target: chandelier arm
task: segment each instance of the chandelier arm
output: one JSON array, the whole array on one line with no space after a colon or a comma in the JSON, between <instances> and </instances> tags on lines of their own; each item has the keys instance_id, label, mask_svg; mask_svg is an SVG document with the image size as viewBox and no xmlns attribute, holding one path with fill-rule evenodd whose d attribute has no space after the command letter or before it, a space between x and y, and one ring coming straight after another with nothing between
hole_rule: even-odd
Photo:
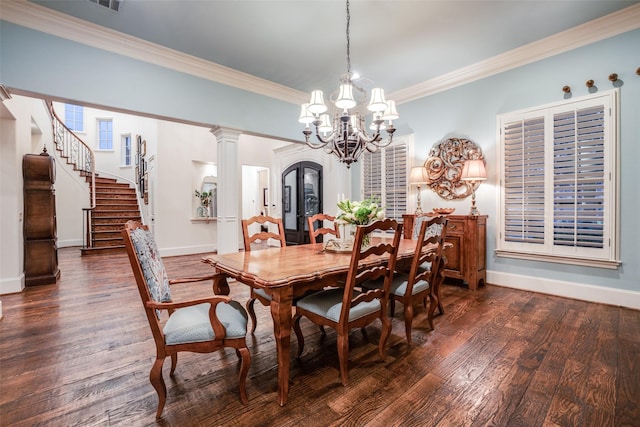
<instances>
[{"instance_id":1,"label":"chandelier arm","mask_svg":"<svg viewBox=\"0 0 640 427\"><path fill-rule=\"evenodd\" d=\"M328 144L333 141L336 135L336 131L333 131L328 135L324 138L322 137L318 131L316 131L316 135L317 139L321 142L321 146L324 146Z\"/></svg>"},{"instance_id":2,"label":"chandelier arm","mask_svg":"<svg viewBox=\"0 0 640 427\"><path fill-rule=\"evenodd\" d=\"M360 129L358 129L357 132L357 136L359 140L365 142L366 144L367 145L373 143L375 144L376 140L378 140L380 136L378 131L371 137L370 137L364 132Z\"/></svg>"},{"instance_id":3,"label":"chandelier arm","mask_svg":"<svg viewBox=\"0 0 640 427\"><path fill-rule=\"evenodd\" d=\"M312 142L310 138L312 133L310 129L306 129L302 132L305 136L305 141L308 146L314 149L319 149L325 146L333 139L335 132L331 133L326 140L323 139L318 131L316 126L316 136L321 143Z\"/></svg>"}]
</instances>

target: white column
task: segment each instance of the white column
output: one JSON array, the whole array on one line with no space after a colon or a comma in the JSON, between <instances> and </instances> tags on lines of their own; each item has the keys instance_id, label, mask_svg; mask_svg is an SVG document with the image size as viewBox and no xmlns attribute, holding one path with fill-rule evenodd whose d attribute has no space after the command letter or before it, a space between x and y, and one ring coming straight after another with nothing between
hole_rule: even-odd
<instances>
[{"instance_id":1,"label":"white column","mask_svg":"<svg viewBox=\"0 0 640 427\"><path fill-rule=\"evenodd\" d=\"M241 131L230 128L215 126L210 130L216 138L217 148L217 169L218 177L217 204L218 208L217 215L217 250L220 254L237 252L239 247L239 232L240 228L238 195L241 194L241 185L238 160L238 142Z\"/></svg>"}]
</instances>

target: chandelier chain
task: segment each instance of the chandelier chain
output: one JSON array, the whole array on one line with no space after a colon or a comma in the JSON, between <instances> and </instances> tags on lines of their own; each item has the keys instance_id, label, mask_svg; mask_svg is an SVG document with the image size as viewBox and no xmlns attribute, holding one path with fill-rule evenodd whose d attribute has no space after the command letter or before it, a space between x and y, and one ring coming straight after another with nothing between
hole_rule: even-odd
<instances>
[{"instance_id":1,"label":"chandelier chain","mask_svg":"<svg viewBox=\"0 0 640 427\"><path fill-rule=\"evenodd\" d=\"M349 80L351 80L351 76L350 71L351 67L350 52L350 17L349 4L349 0L347 0L346 5L346 11L347 23L346 27L347 49L347 72Z\"/></svg>"}]
</instances>

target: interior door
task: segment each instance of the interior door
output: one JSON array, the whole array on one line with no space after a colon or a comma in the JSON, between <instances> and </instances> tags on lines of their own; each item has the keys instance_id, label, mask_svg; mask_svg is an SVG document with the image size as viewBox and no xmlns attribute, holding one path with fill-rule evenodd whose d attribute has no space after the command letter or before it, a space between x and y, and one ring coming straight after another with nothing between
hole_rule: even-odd
<instances>
[{"instance_id":1,"label":"interior door","mask_svg":"<svg viewBox=\"0 0 640 427\"><path fill-rule=\"evenodd\" d=\"M283 221L287 245L294 244L304 244L309 243L307 217L311 216L322 211L322 165L312 162L299 162L286 169L282 176L282 192L283 198L282 203Z\"/></svg>"}]
</instances>

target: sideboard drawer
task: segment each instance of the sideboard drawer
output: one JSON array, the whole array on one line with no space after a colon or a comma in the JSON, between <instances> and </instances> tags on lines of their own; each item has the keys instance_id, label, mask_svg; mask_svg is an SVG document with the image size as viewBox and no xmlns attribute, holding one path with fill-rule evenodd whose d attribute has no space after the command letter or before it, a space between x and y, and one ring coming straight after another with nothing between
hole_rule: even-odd
<instances>
[{"instance_id":1,"label":"sideboard drawer","mask_svg":"<svg viewBox=\"0 0 640 427\"><path fill-rule=\"evenodd\" d=\"M448 219L447 226L447 235L463 235L465 230L465 221L460 219Z\"/></svg>"}]
</instances>

